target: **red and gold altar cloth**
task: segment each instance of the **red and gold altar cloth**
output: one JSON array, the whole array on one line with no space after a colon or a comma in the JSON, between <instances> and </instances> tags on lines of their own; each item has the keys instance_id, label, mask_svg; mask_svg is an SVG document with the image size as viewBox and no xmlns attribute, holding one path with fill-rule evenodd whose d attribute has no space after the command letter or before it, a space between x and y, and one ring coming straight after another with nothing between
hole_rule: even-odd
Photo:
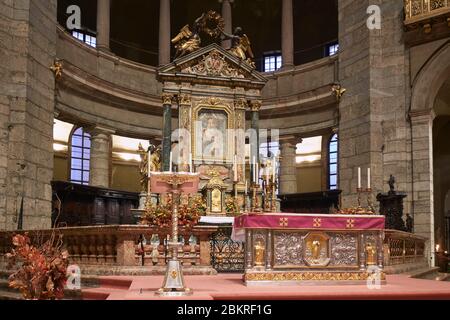
<instances>
[{"instance_id":1,"label":"red and gold altar cloth","mask_svg":"<svg viewBox=\"0 0 450 320\"><path fill-rule=\"evenodd\" d=\"M278 213L254 214L250 213L235 218L234 225L234 229L274 229L281 230L285 229L332 230L383 230L385 227L385 217L377 215L342 215L320 214L300 214Z\"/></svg>"}]
</instances>

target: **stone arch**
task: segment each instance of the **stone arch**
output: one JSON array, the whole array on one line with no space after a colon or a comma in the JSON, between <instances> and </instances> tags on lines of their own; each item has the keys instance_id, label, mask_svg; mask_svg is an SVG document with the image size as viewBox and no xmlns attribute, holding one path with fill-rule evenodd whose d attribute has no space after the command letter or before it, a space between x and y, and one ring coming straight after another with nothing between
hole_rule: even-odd
<instances>
[{"instance_id":1,"label":"stone arch","mask_svg":"<svg viewBox=\"0 0 450 320\"><path fill-rule=\"evenodd\" d=\"M433 108L437 96L440 89L450 76L450 41L448 41L434 52L421 69L418 75L414 80L412 87L411 106L410 112L412 148L411 147L412 170L412 188L414 224L414 232L429 239L425 251L431 264L434 265L434 256L433 254L435 242L434 201L434 178L433 155L433 122L435 115Z\"/></svg>"},{"instance_id":2,"label":"stone arch","mask_svg":"<svg viewBox=\"0 0 450 320\"><path fill-rule=\"evenodd\" d=\"M431 111L436 97L440 88L448 78L450 75L450 41L446 41L439 49L437 49L424 65L415 79L412 85L412 91L411 110L412 112L425 111Z\"/></svg>"}]
</instances>

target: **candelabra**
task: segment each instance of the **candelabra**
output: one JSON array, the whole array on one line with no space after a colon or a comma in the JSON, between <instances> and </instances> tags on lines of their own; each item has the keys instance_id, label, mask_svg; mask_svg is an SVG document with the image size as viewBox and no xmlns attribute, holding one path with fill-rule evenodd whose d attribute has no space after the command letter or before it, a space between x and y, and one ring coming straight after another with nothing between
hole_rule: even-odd
<instances>
[{"instance_id":1,"label":"candelabra","mask_svg":"<svg viewBox=\"0 0 450 320\"><path fill-rule=\"evenodd\" d=\"M258 194L261 188L259 184L255 183L253 183L251 187L252 194L251 207L251 212L253 212L258 213L262 211L261 208L259 201L259 196Z\"/></svg>"},{"instance_id":2,"label":"candelabra","mask_svg":"<svg viewBox=\"0 0 450 320\"><path fill-rule=\"evenodd\" d=\"M363 212L363 211L369 214L375 214L375 211L372 200L372 194L373 192L371 188L367 188L365 189L361 188L357 188L358 202L358 210L359 212ZM365 194L367 199L367 207L363 207L361 201L362 203L362 199L361 199L363 194Z\"/></svg>"}]
</instances>

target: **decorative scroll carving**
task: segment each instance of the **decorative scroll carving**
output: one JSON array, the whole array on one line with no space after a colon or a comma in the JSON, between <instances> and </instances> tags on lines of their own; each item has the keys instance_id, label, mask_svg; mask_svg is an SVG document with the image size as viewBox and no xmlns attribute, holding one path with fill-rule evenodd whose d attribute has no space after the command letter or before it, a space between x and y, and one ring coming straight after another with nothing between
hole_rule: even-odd
<instances>
[{"instance_id":1,"label":"decorative scroll carving","mask_svg":"<svg viewBox=\"0 0 450 320\"><path fill-rule=\"evenodd\" d=\"M218 51L215 50L204 56L196 65L190 66L182 70L183 73L212 76L232 77L237 78L244 78L245 76L241 71L232 67Z\"/></svg>"},{"instance_id":2,"label":"decorative scroll carving","mask_svg":"<svg viewBox=\"0 0 450 320\"><path fill-rule=\"evenodd\" d=\"M303 257L303 236L306 234L300 233L275 233L274 238L274 266L304 266L305 264Z\"/></svg>"},{"instance_id":3,"label":"decorative scroll carving","mask_svg":"<svg viewBox=\"0 0 450 320\"><path fill-rule=\"evenodd\" d=\"M346 233L344 234L339 233L331 235L331 258L330 265L336 265L357 266L358 262L358 243L357 234Z\"/></svg>"}]
</instances>

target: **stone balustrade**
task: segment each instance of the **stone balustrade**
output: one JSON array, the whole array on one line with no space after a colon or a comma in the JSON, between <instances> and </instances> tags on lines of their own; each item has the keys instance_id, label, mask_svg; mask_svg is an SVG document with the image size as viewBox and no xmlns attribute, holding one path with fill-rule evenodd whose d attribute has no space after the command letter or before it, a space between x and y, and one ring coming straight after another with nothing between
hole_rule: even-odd
<instances>
[{"instance_id":1,"label":"stone balustrade","mask_svg":"<svg viewBox=\"0 0 450 320\"><path fill-rule=\"evenodd\" d=\"M414 234L395 230L385 230L384 251L384 256L385 258L384 265L393 270L405 271L406 270L418 266L425 266L427 263L425 256L425 243L427 239Z\"/></svg>"},{"instance_id":2,"label":"stone balustrade","mask_svg":"<svg viewBox=\"0 0 450 320\"><path fill-rule=\"evenodd\" d=\"M415 23L419 21L431 18L435 16L441 15L446 13L450 13L450 0L404 0L405 12L405 24Z\"/></svg>"},{"instance_id":3,"label":"stone balustrade","mask_svg":"<svg viewBox=\"0 0 450 320\"><path fill-rule=\"evenodd\" d=\"M171 230L145 226L121 225L123 226L107 226L75 227L55 229L56 234L62 234L64 245L70 255L70 263L82 266L142 267L142 256L145 266L165 266L166 262L170 257L170 253L165 246L165 241ZM201 267L207 267L211 266L210 241L210 235L218 230L216 226L197 226L190 230L180 228L180 235L184 240L184 245L179 250L179 256L184 266ZM1 231L0 236L0 262L5 260L5 254L11 251L12 246L11 241L14 232ZM42 243L51 236L53 230L40 230L38 231L29 231L28 234L34 243ZM141 244L139 240L143 234L148 243Z\"/></svg>"}]
</instances>

